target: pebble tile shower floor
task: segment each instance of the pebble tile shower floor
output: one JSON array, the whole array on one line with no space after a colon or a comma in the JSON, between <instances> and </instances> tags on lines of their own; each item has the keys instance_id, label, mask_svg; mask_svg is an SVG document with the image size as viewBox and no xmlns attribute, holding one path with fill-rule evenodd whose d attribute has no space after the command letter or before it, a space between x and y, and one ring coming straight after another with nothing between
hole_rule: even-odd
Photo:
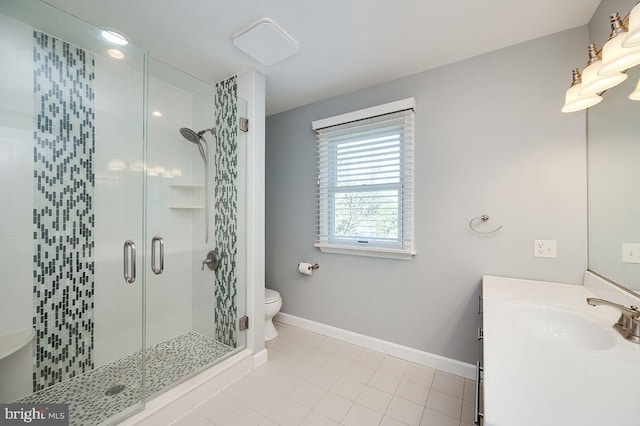
<instances>
[{"instance_id":1,"label":"pebble tile shower floor","mask_svg":"<svg viewBox=\"0 0 640 426\"><path fill-rule=\"evenodd\" d=\"M126 357L28 396L15 402L24 403L69 403L70 426L96 425L139 401L142 393L140 376L141 362L141 352ZM158 344L146 350L146 396L152 396L171 384L199 371L233 351L232 347L228 346L195 332L189 332ZM125 385L122 391L109 396L105 394L116 385Z\"/></svg>"},{"instance_id":2,"label":"pebble tile shower floor","mask_svg":"<svg viewBox=\"0 0 640 426\"><path fill-rule=\"evenodd\" d=\"M267 343L269 361L178 419L172 426L287 426L291 425L318 426L371 426L375 425L394 426L473 426L475 382L464 378L279 323L275 323L280 334L278 338Z\"/></svg>"}]
</instances>

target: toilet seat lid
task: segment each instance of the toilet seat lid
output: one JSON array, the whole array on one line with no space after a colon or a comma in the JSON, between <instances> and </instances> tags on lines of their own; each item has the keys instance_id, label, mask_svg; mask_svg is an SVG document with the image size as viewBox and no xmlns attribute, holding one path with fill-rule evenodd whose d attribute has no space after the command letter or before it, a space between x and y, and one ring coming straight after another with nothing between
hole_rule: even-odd
<instances>
[{"instance_id":1,"label":"toilet seat lid","mask_svg":"<svg viewBox=\"0 0 640 426\"><path fill-rule=\"evenodd\" d=\"M265 303L271 303L276 301L280 299L280 295L277 291L270 289L265 289Z\"/></svg>"}]
</instances>

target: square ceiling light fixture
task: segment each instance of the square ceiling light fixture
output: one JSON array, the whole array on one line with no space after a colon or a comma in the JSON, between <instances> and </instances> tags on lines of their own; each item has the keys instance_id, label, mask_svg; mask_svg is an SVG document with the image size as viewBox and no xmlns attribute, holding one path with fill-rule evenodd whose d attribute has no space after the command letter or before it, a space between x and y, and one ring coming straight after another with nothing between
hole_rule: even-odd
<instances>
[{"instance_id":1,"label":"square ceiling light fixture","mask_svg":"<svg viewBox=\"0 0 640 426\"><path fill-rule=\"evenodd\" d=\"M266 66L272 65L298 53L298 43L278 25L269 18L262 18L245 29L237 33L232 36L234 45L259 62Z\"/></svg>"}]
</instances>

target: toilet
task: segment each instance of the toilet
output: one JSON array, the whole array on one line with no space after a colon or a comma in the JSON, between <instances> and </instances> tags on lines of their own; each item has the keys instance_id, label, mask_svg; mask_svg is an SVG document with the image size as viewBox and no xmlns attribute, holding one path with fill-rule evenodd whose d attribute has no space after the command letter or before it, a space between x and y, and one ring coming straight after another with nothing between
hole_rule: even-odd
<instances>
[{"instance_id":1,"label":"toilet","mask_svg":"<svg viewBox=\"0 0 640 426\"><path fill-rule=\"evenodd\" d=\"M265 289L265 341L269 341L276 338L278 336L278 332L275 327L273 323L273 317L280 311L282 304L282 300L279 293L277 291L270 289Z\"/></svg>"}]
</instances>

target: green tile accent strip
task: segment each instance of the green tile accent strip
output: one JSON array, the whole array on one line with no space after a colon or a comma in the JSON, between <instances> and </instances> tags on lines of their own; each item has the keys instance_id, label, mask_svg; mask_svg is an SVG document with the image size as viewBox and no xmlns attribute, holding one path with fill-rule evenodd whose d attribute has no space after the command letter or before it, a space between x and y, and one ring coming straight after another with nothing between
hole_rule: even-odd
<instances>
[{"instance_id":1,"label":"green tile accent strip","mask_svg":"<svg viewBox=\"0 0 640 426\"><path fill-rule=\"evenodd\" d=\"M236 270L237 246L237 200L238 194L237 187L238 165L237 144L238 130L237 93L237 77L234 76L216 85L215 104L216 124L214 196L215 202L215 236L221 259L220 267L216 273L215 281L215 291L216 303L215 312L216 340L235 348L237 344L237 277Z\"/></svg>"},{"instance_id":2,"label":"green tile accent strip","mask_svg":"<svg viewBox=\"0 0 640 426\"><path fill-rule=\"evenodd\" d=\"M93 202L95 181L93 159L95 150L94 99L93 85L95 64L93 55L75 46L35 30L33 36L35 128L34 133L34 206L33 214L34 262L33 292L34 296L33 324L35 331L33 390L37 391L93 369L94 325L93 313L94 281L94 221Z\"/></svg>"}]
</instances>

